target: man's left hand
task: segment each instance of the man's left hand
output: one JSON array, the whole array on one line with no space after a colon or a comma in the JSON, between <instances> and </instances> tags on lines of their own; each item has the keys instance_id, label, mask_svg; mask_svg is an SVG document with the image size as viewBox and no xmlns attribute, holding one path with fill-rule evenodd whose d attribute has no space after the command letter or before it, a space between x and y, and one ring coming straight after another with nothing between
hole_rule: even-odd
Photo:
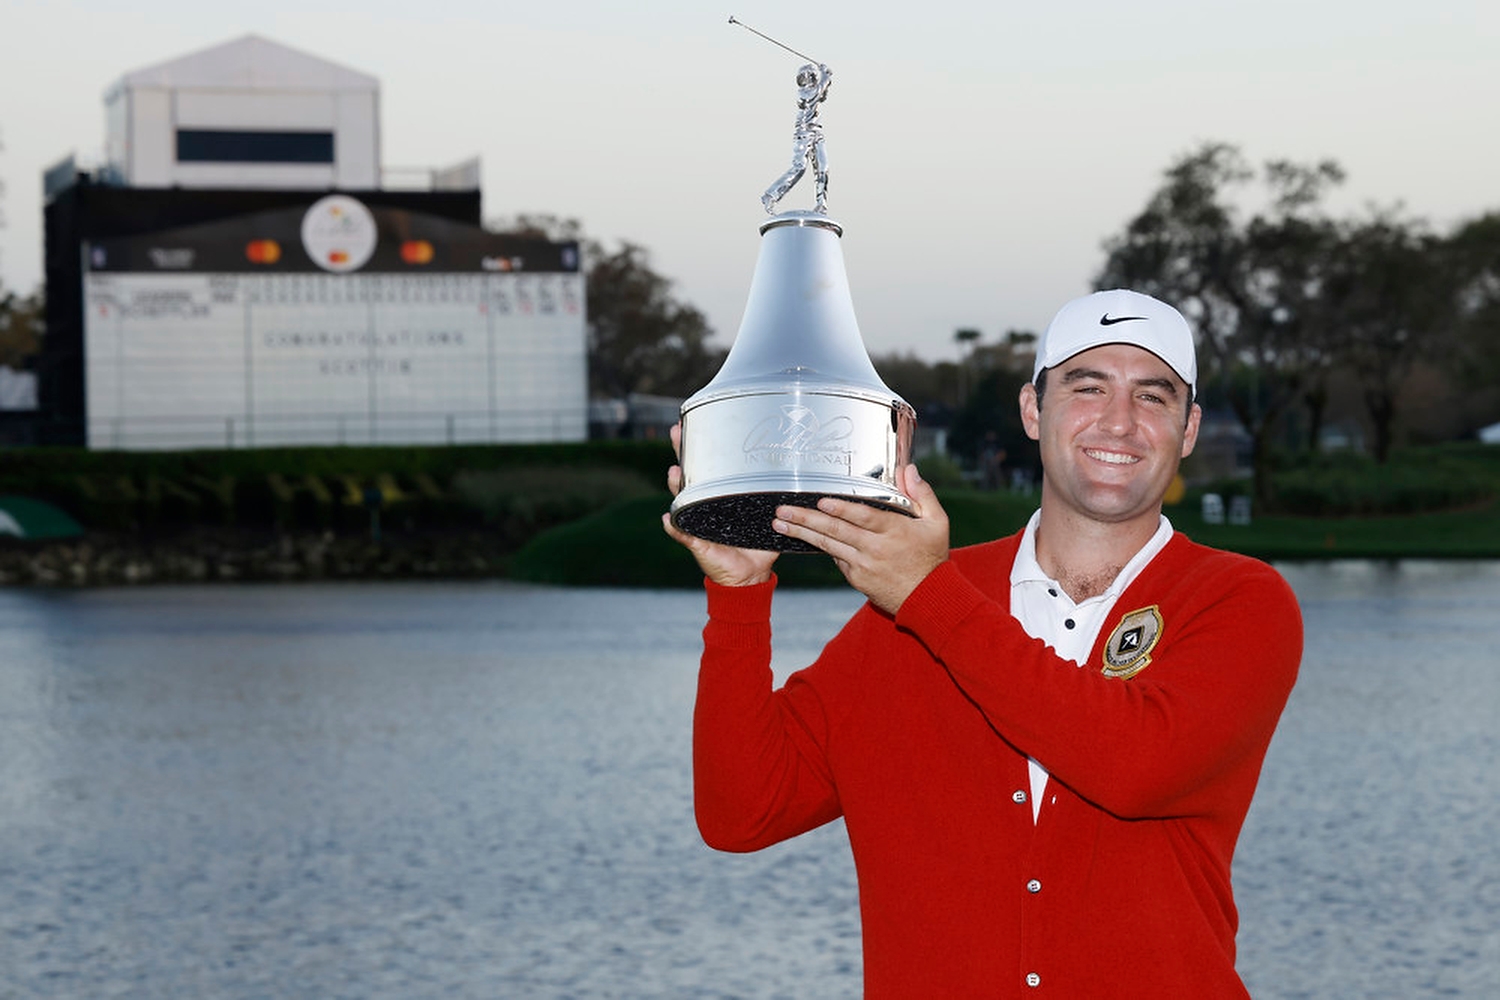
<instances>
[{"instance_id":1,"label":"man's left hand","mask_svg":"<svg viewBox=\"0 0 1500 1000\"><path fill-rule=\"evenodd\" d=\"M856 502L827 497L819 500L816 509L793 506L778 507L773 529L808 543L830 555L850 584L866 596L879 609L893 615L905 599L935 567L947 559L949 548L949 521L930 486L920 478L913 464L901 469L905 495L914 502L914 517Z\"/></svg>"}]
</instances>

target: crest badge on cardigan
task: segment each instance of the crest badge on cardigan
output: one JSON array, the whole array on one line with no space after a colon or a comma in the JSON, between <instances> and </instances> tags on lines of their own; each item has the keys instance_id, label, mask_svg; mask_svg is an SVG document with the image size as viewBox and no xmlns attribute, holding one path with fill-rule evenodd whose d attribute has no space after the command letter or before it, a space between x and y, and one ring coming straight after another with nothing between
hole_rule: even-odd
<instances>
[{"instance_id":1,"label":"crest badge on cardigan","mask_svg":"<svg viewBox=\"0 0 1500 1000\"><path fill-rule=\"evenodd\" d=\"M1102 672L1107 676L1123 679L1132 677L1151 663L1151 653L1161 636L1163 629L1163 621L1157 604L1126 613L1114 629L1104 647Z\"/></svg>"}]
</instances>

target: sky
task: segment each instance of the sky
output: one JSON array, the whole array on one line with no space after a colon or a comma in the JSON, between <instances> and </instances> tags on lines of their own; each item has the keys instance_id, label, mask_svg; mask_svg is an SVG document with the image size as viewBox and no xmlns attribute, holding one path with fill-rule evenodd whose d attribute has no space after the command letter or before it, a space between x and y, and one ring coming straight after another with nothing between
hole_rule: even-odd
<instances>
[{"instance_id":1,"label":"sky","mask_svg":"<svg viewBox=\"0 0 1500 1000\"><path fill-rule=\"evenodd\" d=\"M103 92L124 74L253 33L379 78L384 167L436 168L479 156L486 219L543 212L576 219L608 248L626 240L645 247L678 298L703 310L723 347L737 332L759 245L760 194L789 164L798 58L728 22L730 15L831 67L835 82L821 114L830 166L829 215L842 224L845 263L862 333L872 354L911 353L931 361L957 358L956 329L975 328L991 343L1010 329L1040 330L1063 302L1088 291L1105 258L1102 244L1143 208L1169 163L1211 140L1236 144L1251 161L1337 159L1349 176L1329 205L1340 214L1399 204L1439 230L1499 207L1500 5L1490 0L1297 0L1026 3L930 0L920 3L647 0L633 5L591 0L404 3L265 0L243 5L158 0L0 0L0 286L27 293L41 281L41 171L72 153L83 165L103 162ZM780 209L812 207L810 176L781 201Z\"/></svg>"}]
</instances>

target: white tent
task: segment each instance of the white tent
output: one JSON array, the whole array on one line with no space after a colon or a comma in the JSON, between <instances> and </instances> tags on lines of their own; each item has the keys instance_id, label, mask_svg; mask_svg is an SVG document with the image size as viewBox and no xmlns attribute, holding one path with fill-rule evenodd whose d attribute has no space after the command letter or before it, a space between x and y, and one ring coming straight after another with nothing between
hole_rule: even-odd
<instances>
[{"instance_id":1,"label":"white tent","mask_svg":"<svg viewBox=\"0 0 1500 1000\"><path fill-rule=\"evenodd\" d=\"M126 74L105 93L107 128L106 154L110 171L118 182L132 187L299 188L377 188L380 176L378 109L379 81L374 77L252 34Z\"/></svg>"}]
</instances>

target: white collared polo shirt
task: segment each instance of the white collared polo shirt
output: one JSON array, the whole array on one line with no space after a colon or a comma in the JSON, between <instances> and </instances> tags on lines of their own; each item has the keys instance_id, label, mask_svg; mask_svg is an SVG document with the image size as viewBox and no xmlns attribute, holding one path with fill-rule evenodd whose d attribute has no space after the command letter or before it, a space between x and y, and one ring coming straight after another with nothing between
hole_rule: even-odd
<instances>
[{"instance_id":1,"label":"white collared polo shirt","mask_svg":"<svg viewBox=\"0 0 1500 1000\"><path fill-rule=\"evenodd\" d=\"M1010 612L1029 636L1043 640L1062 658L1081 666L1085 664L1102 627L1120 595L1171 539L1174 529L1163 514L1156 532L1125 566L1105 592L1076 604L1058 582L1045 574L1036 560L1036 532L1042 515L1039 509L1029 520L1020 543L1010 574ZM1029 757L1029 773L1033 821L1038 819L1049 775L1043 764Z\"/></svg>"}]
</instances>

